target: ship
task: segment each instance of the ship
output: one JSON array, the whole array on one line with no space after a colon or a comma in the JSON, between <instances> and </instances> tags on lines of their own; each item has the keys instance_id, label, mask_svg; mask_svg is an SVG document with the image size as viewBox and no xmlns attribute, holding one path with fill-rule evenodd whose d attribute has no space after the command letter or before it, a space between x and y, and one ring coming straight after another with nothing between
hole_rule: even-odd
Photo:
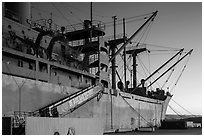
<instances>
[{"instance_id":1,"label":"ship","mask_svg":"<svg viewBox=\"0 0 204 137\"><path fill-rule=\"evenodd\" d=\"M141 53L149 49L139 46L133 49L124 49L132 40L149 22L153 21L156 16L158 11L152 12L151 14L133 35L129 38L125 35L117 39L115 33L113 39L105 39L105 24L100 21L86 20L82 23L64 26L59 26L50 19L31 20L30 14L31 8L31 3L21 2L3 2L2 26L2 134L9 134L43 135L80 134L102 134L110 132L151 130L152 131L161 126L161 121L165 120L165 116L169 102L172 97L170 93L158 88L154 91L150 91L146 85L146 81L149 79L175 57L181 54L184 49L182 49L145 79L141 79L139 84L136 76L137 72L136 56ZM133 75L132 86L129 86L128 77L125 77L125 82L121 79L117 82L116 77L121 75L117 73L116 58L123 50L124 57L130 54L133 59ZM161 75L161 77L192 52L192 49ZM157 79L151 83L152 85Z\"/></svg>"}]
</instances>

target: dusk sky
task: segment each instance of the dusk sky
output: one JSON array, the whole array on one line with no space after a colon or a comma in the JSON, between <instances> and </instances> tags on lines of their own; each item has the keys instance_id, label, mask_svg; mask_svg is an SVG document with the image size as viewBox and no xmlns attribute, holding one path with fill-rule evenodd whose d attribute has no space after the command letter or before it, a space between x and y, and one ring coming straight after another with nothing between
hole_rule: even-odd
<instances>
[{"instance_id":1,"label":"dusk sky","mask_svg":"<svg viewBox=\"0 0 204 137\"><path fill-rule=\"evenodd\" d=\"M161 2L157 3L151 2L140 3L136 2L113 2L109 3L105 2L93 2L93 20L100 20L104 22L109 22L113 21L112 16L116 15L119 19L131 17L152 12L158 10L158 15L157 15L146 40L145 43L166 47L179 48L185 48L186 51L192 49L194 50L188 62L187 67L185 70L173 92L173 99L175 101L193 114L198 115L196 114L202 115L202 2L188 3L177 3L173 2L171 3ZM86 2L87 3L76 2L78 3L68 3L32 3L32 15L34 20L42 18L50 19L50 13L52 12L53 21L61 26L65 26L71 24L81 23L84 19L90 19L90 3ZM138 24L140 25L146 20L139 22L135 22L127 24L126 29L127 36L131 36L138 28ZM172 101L171 100L170 105L181 114L190 114L184 110ZM113 27L106 27L106 35L112 35ZM155 70L154 66L158 66L151 62L151 71ZM121 29L122 25L118 26L117 33L122 33ZM168 107L167 113L175 114L169 107ZM160 63L158 59L155 64Z\"/></svg>"}]
</instances>

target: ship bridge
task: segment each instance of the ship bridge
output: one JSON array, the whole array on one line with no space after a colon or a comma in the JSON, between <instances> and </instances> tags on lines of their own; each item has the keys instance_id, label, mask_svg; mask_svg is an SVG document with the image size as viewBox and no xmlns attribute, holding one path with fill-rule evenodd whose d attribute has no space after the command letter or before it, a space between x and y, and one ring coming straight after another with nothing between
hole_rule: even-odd
<instances>
[{"instance_id":1,"label":"ship bridge","mask_svg":"<svg viewBox=\"0 0 204 137\"><path fill-rule=\"evenodd\" d=\"M105 24L100 21L92 21L92 24L89 20L85 20L84 23L81 23L73 25L66 26L66 31L65 36L71 41L83 39L90 38L92 38L100 36L104 36L105 34Z\"/></svg>"},{"instance_id":2,"label":"ship bridge","mask_svg":"<svg viewBox=\"0 0 204 137\"><path fill-rule=\"evenodd\" d=\"M65 26L65 29L64 34L67 38L70 41L74 41L83 39L92 38L100 36L104 36L105 34L105 25L103 22L94 20L95 21L84 20L84 22L82 23L74 24ZM46 30L50 30L54 32L59 32L62 26L56 25L58 24L53 23L51 19L45 20L47 19L41 19L39 20L33 21L27 20L28 24L30 24L33 29L39 32L45 31Z\"/></svg>"}]
</instances>

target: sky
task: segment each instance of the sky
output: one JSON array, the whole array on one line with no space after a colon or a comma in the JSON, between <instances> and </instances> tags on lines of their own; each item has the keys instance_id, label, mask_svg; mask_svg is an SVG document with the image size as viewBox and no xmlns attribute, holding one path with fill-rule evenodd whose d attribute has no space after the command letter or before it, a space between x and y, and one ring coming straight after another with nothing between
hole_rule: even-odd
<instances>
[{"instance_id":1,"label":"sky","mask_svg":"<svg viewBox=\"0 0 204 137\"><path fill-rule=\"evenodd\" d=\"M193 49L193 52L189 60L186 68L173 92L173 100L187 110L183 109L174 102L170 100L170 106L174 108L180 114L189 114L202 115L202 3L200 2L130 2L93 2L93 20L100 20L104 22L109 22L113 21L112 16L116 15L118 19L126 18L153 12L154 11L158 10L158 14L155 19L147 38L146 37L145 43L166 47L177 48L185 48L187 52L187 50ZM32 3L32 16L33 20L43 18L49 19L52 12L52 18L55 23L61 26L64 26L84 22L82 21L86 19L90 19L90 3L86 2L75 2L77 3L69 2L64 3ZM127 36L131 36L144 21L136 22L130 23L126 25L126 30ZM152 59L155 63L151 63L151 71L155 70L159 63L161 65L163 58L167 59L167 56L163 56L163 57L156 60ZM106 27L106 35L113 35L113 27ZM117 25L116 34L122 33L122 26ZM169 107L166 114L175 114Z\"/></svg>"}]
</instances>

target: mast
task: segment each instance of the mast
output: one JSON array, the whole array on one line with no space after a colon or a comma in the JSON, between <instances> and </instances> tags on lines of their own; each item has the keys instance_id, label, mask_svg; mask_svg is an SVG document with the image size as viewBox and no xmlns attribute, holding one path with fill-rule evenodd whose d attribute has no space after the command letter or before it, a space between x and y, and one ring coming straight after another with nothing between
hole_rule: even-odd
<instances>
[{"instance_id":1,"label":"mast","mask_svg":"<svg viewBox=\"0 0 204 137\"><path fill-rule=\"evenodd\" d=\"M91 27L90 36L90 42L92 42L92 23L93 19L92 12L92 1L90 4L90 17L91 19L90 23Z\"/></svg>"},{"instance_id":2,"label":"mast","mask_svg":"<svg viewBox=\"0 0 204 137\"><path fill-rule=\"evenodd\" d=\"M126 47L124 46L124 55L123 53L124 57L124 78L125 90L126 92L127 86L126 80L127 82L126 77ZM125 33L125 18L123 18L123 33L124 43L125 45L125 36L126 38Z\"/></svg>"},{"instance_id":3,"label":"mast","mask_svg":"<svg viewBox=\"0 0 204 137\"><path fill-rule=\"evenodd\" d=\"M91 21L91 25L92 27L92 22L93 18L92 13L92 1L90 4L90 13Z\"/></svg>"},{"instance_id":4,"label":"mast","mask_svg":"<svg viewBox=\"0 0 204 137\"><path fill-rule=\"evenodd\" d=\"M132 62L133 70L133 77L130 78L133 78L133 88L136 88L137 84L137 66L136 59L138 54L143 52L147 50L146 48L135 48L137 49L128 50L127 49L126 54L130 54L133 58L133 64ZM138 47L139 43L135 46Z\"/></svg>"},{"instance_id":5,"label":"mast","mask_svg":"<svg viewBox=\"0 0 204 137\"><path fill-rule=\"evenodd\" d=\"M114 57L112 61L111 60L112 64L112 89L116 89L116 60ZM114 19L114 40L116 40L116 18L117 20L116 16L111 17ZM111 48L112 52L112 57L115 55L116 47L115 43Z\"/></svg>"},{"instance_id":6,"label":"mast","mask_svg":"<svg viewBox=\"0 0 204 137\"><path fill-rule=\"evenodd\" d=\"M116 89L116 59L115 59L116 57L127 44L130 43L130 42L143 28L149 21L153 21L154 17L156 16L158 11L154 11L156 12L153 12L152 16L150 17L149 18L134 34L120 47L121 48L116 51L118 52L115 52L116 48L116 44L113 44L111 48L112 52L111 59L108 61L112 63L112 88L115 89ZM115 17L117 16L113 16L114 22L114 41L116 38L116 31L115 26L116 26L115 22L117 18Z\"/></svg>"},{"instance_id":7,"label":"mast","mask_svg":"<svg viewBox=\"0 0 204 137\"><path fill-rule=\"evenodd\" d=\"M137 85L137 71L136 68L137 70L137 65L136 60L137 54L134 56L133 54L133 87L134 89Z\"/></svg>"},{"instance_id":8,"label":"mast","mask_svg":"<svg viewBox=\"0 0 204 137\"><path fill-rule=\"evenodd\" d=\"M126 42L119 48L121 49L117 49L119 50L113 55L109 61L111 62L121 51L123 49L124 49L125 46L129 43L130 43L130 42L143 28L149 21L153 20L153 19L157 14L158 11L154 11L156 12L153 12L153 15L139 28Z\"/></svg>"}]
</instances>

